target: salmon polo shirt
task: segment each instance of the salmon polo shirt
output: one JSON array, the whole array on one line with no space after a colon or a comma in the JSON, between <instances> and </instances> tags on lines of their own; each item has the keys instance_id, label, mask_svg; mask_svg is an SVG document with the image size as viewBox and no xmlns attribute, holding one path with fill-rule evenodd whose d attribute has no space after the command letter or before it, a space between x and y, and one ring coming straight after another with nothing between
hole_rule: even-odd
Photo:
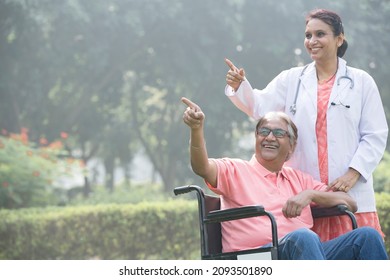
<instances>
[{"instance_id":1,"label":"salmon polo shirt","mask_svg":"<svg viewBox=\"0 0 390 280\"><path fill-rule=\"evenodd\" d=\"M211 159L216 163L218 171L217 178L217 186L215 187L206 182L207 186L214 192L220 195L221 199L221 209L225 209L253 205L262 205L266 211L271 212L276 219L279 239L289 233L300 228L311 228L313 225L313 219L311 213L310 206L305 207L299 217L293 218L285 218L281 210L288 199L304 190L311 189L325 191L326 185L313 179L310 175L288 167L284 167L280 172L276 173L270 172L259 163L254 155L250 161L238 159L220 158L222 159ZM257 248L272 242L271 225L268 216L264 216L225 222L222 223L222 242L223 252L242 250L246 249Z\"/></svg>"}]
</instances>

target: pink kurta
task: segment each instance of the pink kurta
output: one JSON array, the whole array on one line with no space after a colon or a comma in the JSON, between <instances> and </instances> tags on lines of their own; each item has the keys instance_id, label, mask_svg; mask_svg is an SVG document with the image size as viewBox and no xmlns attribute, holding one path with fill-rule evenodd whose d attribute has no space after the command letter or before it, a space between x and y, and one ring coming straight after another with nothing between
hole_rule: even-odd
<instances>
[{"instance_id":1,"label":"pink kurta","mask_svg":"<svg viewBox=\"0 0 390 280\"><path fill-rule=\"evenodd\" d=\"M321 181L326 184L329 184L328 178L328 158L327 135L327 110L330 96L335 79L335 75L328 80L318 83L317 110L316 135L318 146L318 154L320 177ZM326 241L334 238L353 229L348 216L339 216L337 217L316 219L314 222L313 230L319 235L322 241ZM355 214L357 221L359 227L366 226L370 226L376 229L384 236L380 226L379 220L376 212L368 212L364 213L357 213Z\"/></svg>"}]
</instances>

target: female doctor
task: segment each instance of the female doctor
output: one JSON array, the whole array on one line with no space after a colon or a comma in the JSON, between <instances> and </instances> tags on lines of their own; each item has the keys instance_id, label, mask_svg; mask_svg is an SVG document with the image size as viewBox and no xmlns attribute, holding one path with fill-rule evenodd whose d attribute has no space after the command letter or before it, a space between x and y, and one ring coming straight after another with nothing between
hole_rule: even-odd
<instances>
[{"instance_id":1,"label":"female doctor","mask_svg":"<svg viewBox=\"0 0 390 280\"><path fill-rule=\"evenodd\" d=\"M298 67L283 71L262 90L253 89L246 78L244 69L239 69L230 61L226 59L229 69L226 77L227 85L224 92L237 107L251 117L257 119L269 111L286 111L296 124L300 135L295 153L288 163L292 167L297 168L310 174L315 178L329 185L329 190L347 192L357 200L358 208L356 215L358 226L372 226L384 236L377 216L372 173L382 158L387 142L388 128L380 95L376 84L372 77L365 71L348 66L342 58L348 46L344 36L343 25L339 16L331 11L320 9L307 14L304 44L313 62L303 67ZM324 242L352 229L345 215L337 217L317 219L313 228Z\"/></svg>"}]
</instances>

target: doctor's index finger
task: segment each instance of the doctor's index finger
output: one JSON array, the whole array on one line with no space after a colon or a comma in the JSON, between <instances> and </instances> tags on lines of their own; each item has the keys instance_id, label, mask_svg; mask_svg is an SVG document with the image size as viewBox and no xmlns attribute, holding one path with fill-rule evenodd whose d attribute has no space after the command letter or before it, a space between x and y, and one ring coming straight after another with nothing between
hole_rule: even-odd
<instances>
[{"instance_id":1,"label":"doctor's index finger","mask_svg":"<svg viewBox=\"0 0 390 280\"><path fill-rule=\"evenodd\" d=\"M232 71L236 72L240 71L239 70L229 59L225 58L225 62L229 67Z\"/></svg>"}]
</instances>

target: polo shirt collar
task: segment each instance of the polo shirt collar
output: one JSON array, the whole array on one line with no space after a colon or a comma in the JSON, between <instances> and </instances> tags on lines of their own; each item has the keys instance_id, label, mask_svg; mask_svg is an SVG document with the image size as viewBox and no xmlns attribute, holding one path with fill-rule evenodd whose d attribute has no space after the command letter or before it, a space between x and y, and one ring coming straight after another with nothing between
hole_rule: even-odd
<instances>
[{"instance_id":1,"label":"polo shirt collar","mask_svg":"<svg viewBox=\"0 0 390 280\"><path fill-rule=\"evenodd\" d=\"M262 165L257 160L255 155L253 155L249 162L253 166L258 170L263 177L266 177L271 174L274 174L274 172L272 172L267 169ZM288 179L288 177L286 175L285 167L283 166L280 172L279 172L284 178Z\"/></svg>"}]
</instances>

